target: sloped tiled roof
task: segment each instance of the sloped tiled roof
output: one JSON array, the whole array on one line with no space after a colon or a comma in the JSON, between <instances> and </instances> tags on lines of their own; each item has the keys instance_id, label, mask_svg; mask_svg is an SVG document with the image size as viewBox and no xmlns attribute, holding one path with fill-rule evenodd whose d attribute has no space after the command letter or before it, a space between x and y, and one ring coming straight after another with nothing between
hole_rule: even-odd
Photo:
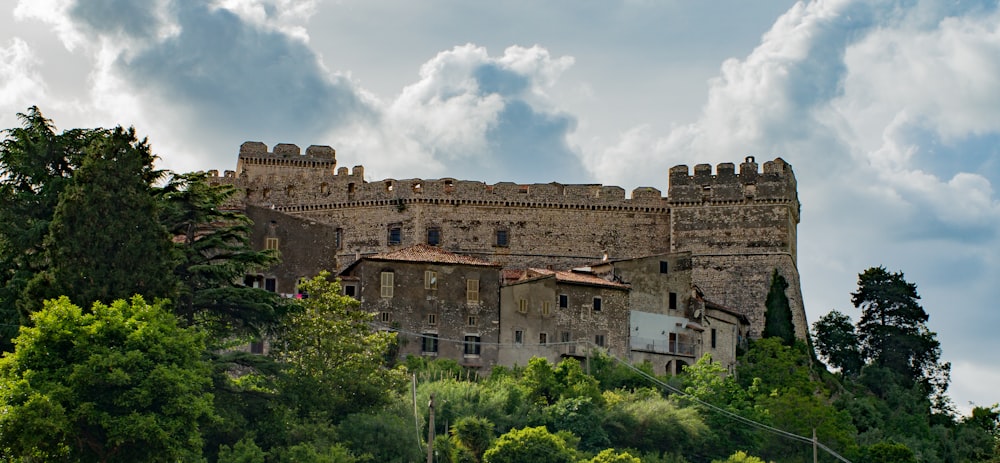
<instances>
[{"instance_id":1,"label":"sloped tiled roof","mask_svg":"<svg viewBox=\"0 0 1000 463\"><path fill-rule=\"evenodd\" d=\"M501 270L501 279L504 284L515 282L525 277L527 271L523 269L514 269L506 268Z\"/></svg>"},{"instance_id":2,"label":"sloped tiled roof","mask_svg":"<svg viewBox=\"0 0 1000 463\"><path fill-rule=\"evenodd\" d=\"M385 253L381 253L364 257L365 260L408 262L433 263L444 264L455 264L475 266L479 266L498 267L498 265L476 258L453 253L444 250L439 247L423 244L418 244L413 246L408 247Z\"/></svg>"},{"instance_id":3,"label":"sloped tiled roof","mask_svg":"<svg viewBox=\"0 0 1000 463\"><path fill-rule=\"evenodd\" d=\"M525 281L542 277L554 277L559 282L605 287L617 289L629 289L629 285L606 280L593 275L568 271L562 271L546 269L532 268L528 268Z\"/></svg>"}]
</instances>

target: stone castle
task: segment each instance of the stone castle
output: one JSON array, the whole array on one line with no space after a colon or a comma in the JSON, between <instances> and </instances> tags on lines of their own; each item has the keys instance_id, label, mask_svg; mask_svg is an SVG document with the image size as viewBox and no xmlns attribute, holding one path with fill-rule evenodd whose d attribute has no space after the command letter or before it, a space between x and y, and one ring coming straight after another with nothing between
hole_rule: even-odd
<instances>
[{"instance_id":1,"label":"stone castle","mask_svg":"<svg viewBox=\"0 0 1000 463\"><path fill-rule=\"evenodd\" d=\"M420 244L429 244L455 254L480 259L504 269L538 268L559 270L590 266L603 262L660 255L681 256L691 285L715 303L736 310L749 320L751 336L759 336L764 326L765 302L772 272L776 269L790 283L787 292L798 337L806 337L807 327L797 268L796 233L800 209L792 166L779 158L758 165L751 156L739 164L695 165L693 171L683 164L670 169L666 197L657 188L635 188L628 197L622 187L593 184L523 184L504 182L494 184L449 178L366 180L362 166L338 167L333 147L310 145L303 154L296 144L276 144L270 152L264 143L246 142L241 146L236 171L210 172L213 182L233 184L241 192L235 203L255 221L254 242L257 247L279 249L284 262L264 275L269 289L291 294L298 279L324 269L339 271L362 258Z\"/></svg>"}]
</instances>

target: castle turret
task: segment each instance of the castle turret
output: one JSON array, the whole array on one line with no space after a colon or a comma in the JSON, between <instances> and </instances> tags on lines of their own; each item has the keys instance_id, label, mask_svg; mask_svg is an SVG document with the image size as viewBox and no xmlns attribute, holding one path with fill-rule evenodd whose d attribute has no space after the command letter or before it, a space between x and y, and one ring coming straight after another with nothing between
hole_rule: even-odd
<instances>
[{"instance_id":1,"label":"castle turret","mask_svg":"<svg viewBox=\"0 0 1000 463\"><path fill-rule=\"evenodd\" d=\"M799 205L794 174L790 165L781 158L765 162L761 173L753 156L748 156L736 172L734 163L718 164L713 175L710 164L696 165L692 176L685 165L674 166L669 172L670 183L667 198L671 211L671 231L669 240L672 251L692 251L693 281L715 300L727 306L741 308L751 321L754 332L758 335L762 332L765 312L764 305L772 271L777 268L790 284L787 294L791 305L797 336L804 338L808 332L797 270L796 230L799 219Z\"/></svg>"},{"instance_id":2,"label":"castle turret","mask_svg":"<svg viewBox=\"0 0 1000 463\"><path fill-rule=\"evenodd\" d=\"M302 174L312 175L318 172L325 172L332 175L336 168L336 161L335 150L329 146L312 145L307 148L305 154L302 154L300 148L294 144L280 143L275 145L272 152L269 152L266 145L260 142L247 141L240 146L239 158L236 171L244 179L250 181L270 175L287 177Z\"/></svg>"}]
</instances>

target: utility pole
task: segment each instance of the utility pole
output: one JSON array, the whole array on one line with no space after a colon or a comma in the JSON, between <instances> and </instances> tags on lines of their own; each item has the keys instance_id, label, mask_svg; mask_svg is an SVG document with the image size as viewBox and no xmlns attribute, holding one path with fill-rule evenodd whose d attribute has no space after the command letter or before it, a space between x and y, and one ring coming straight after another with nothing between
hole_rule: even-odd
<instances>
[{"instance_id":1,"label":"utility pole","mask_svg":"<svg viewBox=\"0 0 1000 463\"><path fill-rule=\"evenodd\" d=\"M816 432L816 428L813 428L813 434L812 438L813 444L813 463L817 463L818 461L817 437Z\"/></svg>"},{"instance_id":2,"label":"utility pole","mask_svg":"<svg viewBox=\"0 0 1000 463\"><path fill-rule=\"evenodd\" d=\"M434 393L431 393L428 407L429 409L429 425L428 434L427 457L427 463L433 463L433 452L434 454L433 444L435 435L434 418Z\"/></svg>"}]
</instances>

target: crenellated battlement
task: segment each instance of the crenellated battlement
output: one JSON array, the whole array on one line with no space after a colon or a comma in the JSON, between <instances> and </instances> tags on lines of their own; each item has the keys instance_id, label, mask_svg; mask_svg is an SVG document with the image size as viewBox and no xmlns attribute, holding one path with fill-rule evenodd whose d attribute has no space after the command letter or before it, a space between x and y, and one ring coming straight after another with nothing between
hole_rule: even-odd
<instances>
[{"instance_id":1,"label":"crenellated battlement","mask_svg":"<svg viewBox=\"0 0 1000 463\"><path fill-rule=\"evenodd\" d=\"M326 172L332 173L336 168L336 153L332 147L324 145L310 145L303 154L298 146L294 144L282 143L276 144L270 152L264 143L247 141L243 143L240 148L236 172L243 178L256 178L262 176L295 174L299 173Z\"/></svg>"},{"instance_id":2,"label":"crenellated battlement","mask_svg":"<svg viewBox=\"0 0 1000 463\"><path fill-rule=\"evenodd\" d=\"M762 173L753 156L748 156L739 166L739 174L734 163L721 163L717 165L714 173L710 164L699 164L694 166L694 174L690 173L687 165L680 165L672 167L669 172L668 200L672 205L694 204L709 202L716 203L758 201L797 201L796 182L791 166L780 157L764 163Z\"/></svg>"},{"instance_id":3,"label":"crenellated battlement","mask_svg":"<svg viewBox=\"0 0 1000 463\"><path fill-rule=\"evenodd\" d=\"M310 145L303 154L297 144L277 143L270 152L264 143L249 141L241 144L237 171L229 171L217 182L234 184L245 191L245 202L284 208L314 207L324 204L339 207L361 202L377 204L387 201L453 202L458 201L491 204L511 204L523 207L612 207L629 209L636 208L664 210L669 207L714 204L797 202L795 178L790 165L780 158L765 162L762 171L751 155L738 168L732 163L720 163L714 169L708 164L696 164L692 173L687 165L674 166L669 171L669 185L666 197L658 189L650 187L635 188L628 197L622 187L597 184L561 184L556 182L528 184L501 182L490 185L479 181L459 180L452 178L430 179L384 179L370 182L365 180L363 166L337 167L335 150L328 146Z\"/></svg>"},{"instance_id":4,"label":"crenellated battlement","mask_svg":"<svg viewBox=\"0 0 1000 463\"><path fill-rule=\"evenodd\" d=\"M240 157L257 158L276 158L280 159L293 160L297 157L308 160L316 160L335 161L335 151L332 147L325 145L310 145L306 150L305 155L301 154L300 148L296 144L280 143L275 145L272 151L269 152L266 144L259 142L247 141L241 145L239 153Z\"/></svg>"}]
</instances>

